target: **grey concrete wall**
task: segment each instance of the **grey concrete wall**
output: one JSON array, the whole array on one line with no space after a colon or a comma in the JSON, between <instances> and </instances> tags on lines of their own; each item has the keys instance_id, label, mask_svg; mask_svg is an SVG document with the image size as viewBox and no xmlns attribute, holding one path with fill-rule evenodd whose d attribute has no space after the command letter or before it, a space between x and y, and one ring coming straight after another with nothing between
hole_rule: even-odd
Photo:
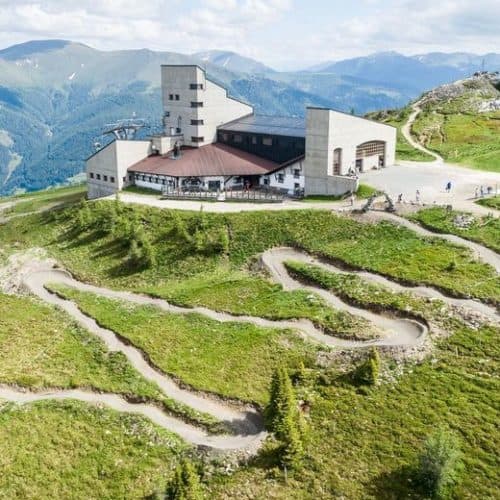
<instances>
[{"instance_id":1,"label":"grey concrete wall","mask_svg":"<svg viewBox=\"0 0 500 500\"><path fill-rule=\"evenodd\" d=\"M92 199L111 195L122 189L129 184L127 171L128 167L142 160L151 154L151 141L127 141L121 140L113 142L89 158L86 163L86 167L88 190L88 198Z\"/></svg>"},{"instance_id":2,"label":"grey concrete wall","mask_svg":"<svg viewBox=\"0 0 500 500\"><path fill-rule=\"evenodd\" d=\"M307 112L306 129L305 186L305 194L339 195L357 189L357 180L346 176L350 170L355 171L357 146L363 143L371 141L382 141L386 143L385 152L385 166L393 165L395 161L396 129L392 127L369 120L328 109L308 108ZM333 153L336 148L342 148L341 156L340 175L334 175L333 160ZM365 170L378 165L378 157L368 157L363 160Z\"/></svg>"},{"instance_id":3,"label":"grey concrete wall","mask_svg":"<svg viewBox=\"0 0 500 500\"><path fill-rule=\"evenodd\" d=\"M182 122L181 127L185 145L197 147L215 142L217 127L222 124L252 113L252 107L237 100L228 97L225 89L207 79L204 71L196 66L162 66L162 95L164 112L169 112L170 116L165 118L166 132L169 133L172 128L177 128L179 116ZM191 102L203 102L203 107L191 108ZM200 143L192 142L191 137L203 137L204 141ZM204 120L203 125L191 125L191 120ZM190 89L191 84L201 85L202 89ZM174 100L170 100L170 95L174 96ZM179 100L175 99L175 95L179 95Z\"/></svg>"}]
</instances>

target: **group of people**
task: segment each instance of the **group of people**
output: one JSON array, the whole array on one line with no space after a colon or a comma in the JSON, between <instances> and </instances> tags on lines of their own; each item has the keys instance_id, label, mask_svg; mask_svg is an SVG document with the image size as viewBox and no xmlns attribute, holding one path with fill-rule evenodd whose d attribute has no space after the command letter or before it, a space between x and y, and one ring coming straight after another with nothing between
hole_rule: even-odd
<instances>
[{"instance_id":1,"label":"group of people","mask_svg":"<svg viewBox=\"0 0 500 500\"><path fill-rule=\"evenodd\" d=\"M490 195L492 193L493 189L491 186L486 187L486 189L482 184L479 188L477 187L475 188L474 197L475 198L477 199L479 197L483 198L486 194Z\"/></svg>"}]
</instances>

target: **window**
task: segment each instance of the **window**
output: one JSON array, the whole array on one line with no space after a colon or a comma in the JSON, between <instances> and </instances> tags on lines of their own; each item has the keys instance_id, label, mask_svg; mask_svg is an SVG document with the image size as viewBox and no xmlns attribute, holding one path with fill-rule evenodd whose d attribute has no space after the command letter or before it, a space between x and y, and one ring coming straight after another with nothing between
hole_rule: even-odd
<instances>
[{"instance_id":1,"label":"window","mask_svg":"<svg viewBox=\"0 0 500 500\"><path fill-rule=\"evenodd\" d=\"M265 177L264 176L263 183L265 185L269 185L269 178Z\"/></svg>"},{"instance_id":2,"label":"window","mask_svg":"<svg viewBox=\"0 0 500 500\"><path fill-rule=\"evenodd\" d=\"M108 181L108 177L109 176L105 175L104 174L103 179L106 183Z\"/></svg>"},{"instance_id":3,"label":"window","mask_svg":"<svg viewBox=\"0 0 500 500\"><path fill-rule=\"evenodd\" d=\"M133 181L134 177L133 175L129 175L129 181Z\"/></svg>"},{"instance_id":4,"label":"window","mask_svg":"<svg viewBox=\"0 0 500 500\"><path fill-rule=\"evenodd\" d=\"M191 85L190 83L190 89L193 90L202 90L203 88L203 84L192 83Z\"/></svg>"},{"instance_id":5,"label":"window","mask_svg":"<svg viewBox=\"0 0 500 500\"><path fill-rule=\"evenodd\" d=\"M342 154L342 149L340 148L335 148L333 154L333 174L335 175L339 175L341 174Z\"/></svg>"},{"instance_id":6,"label":"window","mask_svg":"<svg viewBox=\"0 0 500 500\"><path fill-rule=\"evenodd\" d=\"M273 143L273 139L270 137L264 137L262 140L262 144L266 146L272 146Z\"/></svg>"},{"instance_id":7,"label":"window","mask_svg":"<svg viewBox=\"0 0 500 500\"><path fill-rule=\"evenodd\" d=\"M110 182L113 183L115 183L115 177L111 176L110 178Z\"/></svg>"},{"instance_id":8,"label":"window","mask_svg":"<svg viewBox=\"0 0 500 500\"><path fill-rule=\"evenodd\" d=\"M149 182L152 183L152 176L149 176L148 179Z\"/></svg>"},{"instance_id":9,"label":"window","mask_svg":"<svg viewBox=\"0 0 500 500\"><path fill-rule=\"evenodd\" d=\"M202 119L192 119L191 121L191 125L204 125L204 120Z\"/></svg>"},{"instance_id":10,"label":"window","mask_svg":"<svg viewBox=\"0 0 500 500\"><path fill-rule=\"evenodd\" d=\"M226 142L229 140L229 135L227 133L223 133L222 135L222 139L225 143Z\"/></svg>"},{"instance_id":11,"label":"window","mask_svg":"<svg viewBox=\"0 0 500 500\"><path fill-rule=\"evenodd\" d=\"M164 118L166 118L170 117L170 111L165 111L164 114Z\"/></svg>"},{"instance_id":12,"label":"window","mask_svg":"<svg viewBox=\"0 0 500 500\"><path fill-rule=\"evenodd\" d=\"M175 94L175 100L178 101L179 101L180 98L179 94Z\"/></svg>"},{"instance_id":13,"label":"window","mask_svg":"<svg viewBox=\"0 0 500 500\"><path fill-rule=\"evenodd\" d=\"M169 94L169 100L174 100L174 95L173 94Z\"/></svg>"},{"instance_id":14,"label":"window","mask_svg":"<svg viewBox=\"0 0 500 500\"><path fill-rule=\"evenodd\" d=\"M242 141L242 136L240 135L234 135L233 138L233 142L237 143L241 143Z\"/></svg>"},{"instance_id":15,"label":"window","mask_svg":"<svg viewBox=\"0 0 500 500\"><path fill-rule=\"evenodd\" d=\"M204 142L204 137L193 137L195 136L191 137L191 142L195 143L199 143Z\"/></svg>"},{"instance_id":16,"label":"window","mask_svg":"<svg viewBox=\"0 0 500 500\"><path fill-rule=\"evenodd\" d=\"M192 108L196 108L203 107L203 102L191 102L191 106Z\"/></svg>"},{"instance_id":17,"label":"window","mask_svg":"<svg viewBox=\"0 0 500 500\"><path fill-rule=\"evenodd\" d=\"M300 184L298 183L294 183L294 189L296 190L300 189Z\"/></svg>"},{"instance_id":18,"label":"window","mask_svg":"<svg viewBox=\"0 0 500 500\"><path fill-rule=\"evenodd\" d=\"M91 172L89 175L92 180L94 177L94 173Z\"/></svg>"},{"instance_id":19,"label":"window","mask_svg":"<svg viewBox=\"0 0 500 500\"><path fill-rule=\"evenodd\" d=\"M257 138L256 136L252 136L251 139L251 143L254 145L258 144L257 143Z\"/></svg>"},{"instance_id":20,"label":"window","mask_svg":"<svg viewBox=\"0 0 500 500\"><path fill-rule=\"evenodd\" d=\"M284 183L285 177L286 176L282 173L278 173L277 178L278 182L280 183Z\"/></svg>"},{"instance_id":21,"label":"window","mask_svg":"<svg viewBox=\"0 0 500 500\"><path fill-rule=\"evenodd\" d=\"M294 178L299 178L300 176L300 169L294 169Z\"/></svg>"},{"instance_id":22,"label":"window","mask_svg":"<svg viewBox=\"0 0 500 500\"><path fill-rule=\"evenodd\" d=\"M100 174L96 174L96 179L99 180L101 179L101 175Z\"/></svg>"}]
</instances>

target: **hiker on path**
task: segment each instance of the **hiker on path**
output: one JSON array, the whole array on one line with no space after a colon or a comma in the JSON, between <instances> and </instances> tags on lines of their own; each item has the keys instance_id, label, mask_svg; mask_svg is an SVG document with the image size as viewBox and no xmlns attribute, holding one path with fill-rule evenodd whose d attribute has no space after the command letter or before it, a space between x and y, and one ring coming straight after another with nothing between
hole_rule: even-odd
<instances>
[{"instance_id":1,"label":"hiker on path","mask_svg":"<svg viewBox=\"0 0 500 500\"><path fill-rule=\"evenodd\" d=\"M403 195L401 192L398 196L397 203L402 203L403 201Z\"/></svg>"},{"instance_id":2,"label":"hiker on path","mask_svg":"<svg viewBox=\"0 0 500 500\"><path fill-rule=\"evenodd\" d=\"M482 199L484 196L484 188L481 184L480 189L480 195Z\"/></svg>"},{"instance_id":3,"label":"hiker on path","mask_svg":"<svg viewBox=\"0 0 500 500\"><path fill-rule=\"evenodd\" d=\"M420 201L420 192L417 188L416 193L416 202L419 203Z\"/></svg>"},{"instance_id":4,"label":"hiker on path","mask_svg":"<svg viewBox=\"0 0 500 500\"><path fill-rule=\"evenodd\" d=\"M478 188L476 187L475 189L474 198L477 199L478 197Z\"/></svg>"},{"instance_id":5,"label":"hiker on path","mask_svg":"<svg viewBox=\"0 0 500 500\"><path fill-rule=\"evenodd\" d=\"M446 192L449 193L451 192L452 185L451 181L447 181L449 182L446 185Z\"/></svg>"},{"instance_id":6,"label":"hiker on path","mask_svg":"<svg viewBox=\"0 0 500 500\"><path fill-rule=\"evenodd\" d=\"M350 205L353 206L354 206L354 201L355 199L354 194L355 193L351 192L350 197Z\"/></svg>"}]
</instances>

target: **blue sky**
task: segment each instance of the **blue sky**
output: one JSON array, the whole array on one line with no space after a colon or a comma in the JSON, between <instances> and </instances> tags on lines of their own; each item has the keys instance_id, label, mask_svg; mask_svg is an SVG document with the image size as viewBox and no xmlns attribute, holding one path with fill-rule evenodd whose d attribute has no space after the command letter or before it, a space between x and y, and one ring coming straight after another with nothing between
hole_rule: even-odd
<instances>
[{"instance_id":1,"label":"blue sky","mask_svg":"<svg viewBox=\"0 0 500 500\"><path fill-rule=\"evenodd\" d=\"M62 38L83 42L100 49L147 48L189 53L211 49L232 50L257 59L278 69L295 69L328 60L336 60L390 50L413 54L435 51L467 51L481 53L500 51L500 0L195 0L0 0L0 47L35 39Z\"/></svg>"}]
</instances>

